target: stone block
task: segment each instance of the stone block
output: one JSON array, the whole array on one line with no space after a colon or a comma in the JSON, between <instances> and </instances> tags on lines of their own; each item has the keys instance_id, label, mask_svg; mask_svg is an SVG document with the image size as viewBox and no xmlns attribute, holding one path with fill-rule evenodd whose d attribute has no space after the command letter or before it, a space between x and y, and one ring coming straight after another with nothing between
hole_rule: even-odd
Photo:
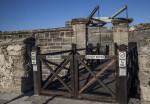
<instances>
[{"instance_id":1,"label":"stone block","mask_svg":"<svg viewBox=\"0 0 150 104\"><path fill-rule=\"evenodd\" d=\"M5 60L4 55L0 54L0 66L3 66L5 64Z\"/></svg>"},{"instance_id":2,"label":"stone block","mask_svg":"<svg viewBox=\"0 0 150 104\"><path fill-rule=\"evenodd\" d=\"M43 74L42 76L42 80L45 80L47 78L47 74Z\"/></svg>"},{"instance_id":3,"label":"stone block","mask_svg":"<svg viewBox=\"0 0 150 104\"><path fill-rule=\"evenodd\" d=\"M59 32L50 32L50 38L59 38Z\"/></svg>"},{"instance_id":4,"label":"stone block","mask_svg":"<svg viewBox=\"0 0 150 104\"><path fill-rule=\"evenodd\" d=\"M72 43L72 38L63 38L63 42L66 43Z\"/></svg>"},{"instance_id":5,"label":"stone block","mask_svg":"<svg viewBox=\"0 0 150 104\"><path fill-rule=\"evenodd\" d=\"M46 39L39 39L39 43L47 43L48 40Z\"/></svg>"},{"instance_id":6,"label":"stone block","mask_svg":"<svg viewBox=\"0 0 150 104\"><path fill-rule=\"evenodd\" d=\"M150 81L150 72L139 71L139 75L140 85L143 86L148 87L149 86L150 87L149 85Z\"/></svg>"},{"instance_id":7,"label":"stone block","mask_svg":"<svg viewBox=\"0 0 150 104\"><path fill-rule=\"evenodd\" d=\"M60 44L62 45L72 45L69 43L64 43L66 42L62 43Z\"/></svg>"},{"instance_id":8,"label":"stone block","mask_svg":"<svg viewBox=\"0 0 150 104\"><path fill-rule=\"evenodd\" d=\"M148 87L140 86L141 90L141 94L142 102L146 102L150 102L150 87ZM146 104L146 103L142 103L145 104ZM147 103L147 104L148 104L149 103Z\"/></svg>"},{"instance_id":9,"label":"stone block","mask_svg":"<svg viewBox=\"0 0 150 104\"><path fill-rule=\"evenodd\" d=\"M145 54L149 55L150 53L150 41L149 43L147 38L147 42L144 38L144 40L139 42L138 45L138 54L142 54L140 55L144 54L147 55Z\"/></svg>"},{"instance_id":10,"label":"stone block","mask_svg":"<svg viewBox=\"0 0 150 104\"><path fill-rule=\"evenodd\" d=\"M42 70L42 74L50 74L50 70L46 67L45 66L45 70Z\"/></svg>"},{"instance_id":11,"label":"stone block","mask_svg":"<svg viewBox=\"0 0 150 104\"><path fill-rule=\"evenodd\" d=\"M58 48L59 49L54 49L56 48L52 49L51 48L51 52L58 52L62 50Z\"/></svg>"},{"instance_id":12,"label":"stone block","mask_svg":"<svg viewBox=\"0 0 150 104\"><path fill-rule=\"evenodd\" d=\"M66 32L65 37L73 37L74 33L73 35L73 32Z\"/></svg>"},{"instance_id":13,"label":"stone block","mask_svg":"<svg viewBox=\"0 0 150 104\"><path fill-rule=\"evenodd\" d=\"M62 37L64 37L64 32L60 32L59 35L60 39Z\"/></svg>"},{"instance_id":14,"label":"stone block","mask_svg":"<svg viewBox=\"0 0 150 104\"><path fill-rule=\"evenodd\" d=\"M150 56L148 55L139 55L138 58L139 62L137 63L139 63L140 71L149 71L150 73L150 64L149 59L150 61Z\"/></svg>"},{"instance_id":15,"label":"stone block","mask_svg":"<svg viewBox=\"0 0 150 104\"><path fill-rule=\"evenodd\" d=\"M61 46L61 42L57 43L56 44L55 42L56 46Z\"/></svg>"},{"instance_id":16,"label":"stone block","mask_svg":"<svg viewBox=\"0 0 150 104\"><path fill-rule=\"evenodd\" d=\"M50 49L62 49L62 46L50 46Z\"/></svg>"},{"instance_id":17,"label":"stone block","mask_svg":"<svg viewBox=\"0 0 150 104\"><path fill-rule=\"evenodd\" d=\"M49 38L50 36L49 32L46 32L45 34L45 38Z\"/></svg>"},{"instance_id":18,"label":"stone block","mask_svg":"<svg viewBox=\"0 0 150 104\"><path fill-rule=\"evenodd\" d=\"M15 51L16 52L21 50L22 48L22 46L20 45L10 45L5 49L9 52L10 51Z\"/></svg>"},{"instance_id":19,"label":"stone block","mask_svg":"<svg viewBox=\"0 0 150 104\"><path fill-rule=\"evenodd\" d=\"M44 34L39 33L35 33L35 38L39 39L40 38L44 38L45 37Z\"/></svg>"},{"instance_id":20,"label":"stone block","mask_svg":"<svg viewBox=\"0 0 150 104\"><path fill-rule=\"evenodd\" d=\"M51 39L47 39L47 43L52 43L53 42L52 37Z\"/></svg>"},{"instance_id":21,"label":"stone block","mask_svg":"<svg viewBox=\"0 0 150 104\"><path fill-rule=\"evenodd\" d=\"M47 46L55 46L57 44L53 43L47 43Z\"/></svg>"},{"instance_id":22,"label":"stone block","mask_svg":"<svg viewBox=\"0 0 150 104\"><path fill-rule=\"evenodd\" d=\"M71 45L63 45L62 48L64 50L70 50L72 48Z\"/></svg>"},{"instance_id":23,"label":"stone block","mask_svg":"<svg viewBox=\"0 0 150 104\"><path fill-rule=\"evenodd\" d=\"M62 38L53 38L53 42L62 42Z\"/></svg>"}]
</instances>

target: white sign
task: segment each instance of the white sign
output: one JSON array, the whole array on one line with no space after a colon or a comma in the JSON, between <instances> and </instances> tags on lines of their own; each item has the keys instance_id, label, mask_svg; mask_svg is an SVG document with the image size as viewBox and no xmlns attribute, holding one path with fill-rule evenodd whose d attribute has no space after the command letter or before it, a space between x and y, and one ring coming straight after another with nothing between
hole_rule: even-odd
<instances>
[{"instance_id":1,"label":"white sign","mask_svg":"<svg viewBox=\"0 0 150 104\"><path fill-rule=\"evenodd\" d=\"M31 52L31 54L32 64L36 64L36 52Z\"/></svg>"},{"instance_id":2,"label":"white sign","mask_svg":"<svg viewBox=\"0 0 150 104\"><path fill-rule=\"evenodd\" d=\"M33 71L37 71L37 65L33 65Z\"/></svg>"},{"instance_id":3,"label":"white sign","mask_svg":"<svg viewBox=\"0 0 150 104\"><path fill-rule=\"evenodd\" d=\"M121 52L120 50L119 55L119 67L126 67L126 52L124 51Z\"/></svg>"},{"instance_id":4,"label":"white sign","mask_svg":"<svg viewBox=\"0 0 150 104\"><path fill-rule=\"evenodd\" d=\"M119 67L126 67L126 59L119 59Z\"/></svg>"},{"instance_id":5,"label":"white sign","mask_svg":"<svg viewBox=\"0 0 150 104\"><path fill-rule=\"evenodd\" d=\"M124 51L120 51L119 54L119 59L126 59L126 52Z\"/></svg>"},{"instance_id":6,"label":"white sign","mask_svg":"<svg viewBox=\"0 0 150 104\"><path fill-rule=\"evenodd\" d=\"M61 59L61 55L48 55L47 54L46 59Z\"/></svg>"},{"instance_id":7,"label":"white sign","mask_svg":"<svg viewBox=\"0 0 150 104\"><path fill-rule=\"evenodd\" d=\"M105 59L105 56L103 55L86 55L85 58L88 59Z\"/></svg>"},{"instance_id":8,"label":"white sign","mask_svg":"<svg viewBox=\"0 0 150 104\"><path fill-rule=\"evenodd\" d=\"M127 68L121 68L120 66L119 71L119 76L126 76L126 72L127 74L126 69Z\"/></svg>"},{"instance_id":9,"label":"white sign","mask_svg":"<svg viewBox=\"0 0 150 104\"><path fill-rule=\"evenodd\" d=\"M32 64L36 64L36 60L32 60Z\"/></svg>"},{"instance_id":10,"label":"white sign","mask_svg":"<svg viewBox=\"0 0 150 104\"><path fill-rule=\"evenodd\" d=\"M31 52L31 56L36 56L36 52Z\"/></svg>"}]
</instances>

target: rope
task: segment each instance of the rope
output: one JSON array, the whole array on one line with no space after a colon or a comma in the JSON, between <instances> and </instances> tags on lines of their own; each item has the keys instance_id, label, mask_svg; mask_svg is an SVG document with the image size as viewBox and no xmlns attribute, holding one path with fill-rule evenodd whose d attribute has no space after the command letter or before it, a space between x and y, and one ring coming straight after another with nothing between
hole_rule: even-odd
<instances>
[{"instance_id":1,"label":"rope","mask_svg":"<svg viewBox=\"0 0 150 104\"><path fill-rule=\"evenodd\" d=\"M100 26L100 21L99 21L98 32L99 32L100 40L100 48L101 46L101 39ZM100 20L100 13L99 12L100 12L98 8L98 16L99 20Z\"/></svg>"},{"instance_id":2,"label":"rope","mask_svg":"<svg viewBox=\"0 0 150 104\"><path fill-rule=\"evenodd\" d=\"M128 23L129 25L128 14L128 8L126 8L126 16L127 20L126 23L127 21L127 26L128 38L129 39L129 27ZM129 41L130 40L128 40L128 41Z\"/></svg>"}]
</instances>

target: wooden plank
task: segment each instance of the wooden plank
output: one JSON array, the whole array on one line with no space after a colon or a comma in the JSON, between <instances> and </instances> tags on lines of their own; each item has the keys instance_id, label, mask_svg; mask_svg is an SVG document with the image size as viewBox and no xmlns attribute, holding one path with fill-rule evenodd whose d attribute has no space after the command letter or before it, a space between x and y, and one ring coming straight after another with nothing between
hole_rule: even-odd
<instances>
[{"instance_id":1,"label":"wooden plank","mask_svg":"<svg viewBox=\"0 0 150 104\"><path fill-rule=\"evenodd\" d=\"M115 77L116 83L115 84L116 88L115 89L116 93L116 97L115 98L117 104L119 101L119 80L118 82L119 78L119 61L120 60L116 59L116 63L115 64L116 68L115 73Z\"/></svg>"},{"instance_id":2,"label":"wooden plank","mask_svg":"<svg viewBox=\"0 0 150 104\"><path fill-rule=\"evenodd\" d=\"M70 66L71 78L71 87L72 89L71 96L75 96L75 74L74 70L73 66L74 68L73 64L73 60L74 59L70 60Z\"/></svg>"},{"instance_id":3,"label":"wooden plank","mask_svg":"<svg viewBox=\"0 0 150 104\"><path fill-rule=\"evenodd\" d=\"M64 59L60 64L54 71L56 72L64 63L67 59ZM47 81L51 78L53 74L50 74L44 82L44 86L45 85Z\"/></svg>"},{"instance_id":4,"label":"wooden plank","mask_svg":"<svg viewBox=\"0 0 150 104\"><path fill-rule=\"evenodd\" d=\"M69 86L65 84L62 80L53 70L47 63L42 60L41 60L47 67L53 74L63 85L70 93L71 91L72 90L68 87Z\"/></svg>"},{"instance_id":5,"label":"wooden plank","mask_svg":"<svg viewBox=\"0 0 150 104\"><path fill-rule=\"evenodd\" d=\"M112 97L103 96L91 94L79 94L78 98L82 99L86 98L84 99L94 100L102 102L113 103L115 102L115 99Z\"/></svg>"},{"instance_id":6,"label":"wooden plank","mask_svg":"<svg viewBox=\"0 0 150 104\"><path fill-rule=\"evenodd\" d=\"M66 91L61 91L49 90L41 90L41 93L44 94L59 95L67 96L71 97L71 93L65 92Z\"/></svg>"},{"instance_id":7,"label":"wooden plank","mask_svg":"<svg viewBox=\"0 0 150 104\"><path fill-rule=\"evenodd\" d=\"M114 97L115 96L111 90L98 78L97 77L85 64L79 59L80 62L85 68L86 69L90 72L95 79L96 80L101 84L99 85L102 85L106 91L107 91ZM93 82L92 81L92 83L93 83Z\"/></svg>"},{"instance_id":8,"label":"wooden plank","mask_svg":"<svg viewBox=\"0 0 150 104\"><path fill-rule=\"evenodd\" d=\"M79 87L79 66L78 61L76 56L75 54L74 61L74 67L73 65L74 69L75 79L74 78L75 82L75 96L77 99Z\"/></svg>"},{"instance_id":9,"label":"wooden plank","mask_svg":"<svg viewBox=\"0 0 150 104\"><path fill-rule=\"evenodd\" d=\"M43 60L50 64L54 65L58 67L59 66L60 68L60 65L55 63L48 60ZM69 68L65 67L63 68L69 70Z\"/></svg>"},{"instance_id":10,"label":"wooden plank","mask_svg":"<svg viewBox=\"0 0 150 104\"><path fill-rule=\"evenodd\" d=\"M103 68L100 72L96 74L96 77L98 77L111 66L115 61L116 60L112 60L108 65ZM80 89L79 93L81 93L89 86L95 81L96 81L96 78L92 78L82 89Z\"/></svg>"},{"instance_id":11,"label":"wooden plank","mask_svg":"<svg viewBox=\"0 0 150 104\"><path fill-rule=\"evenodd\" d=\"M60 68L56 71L56 74L59 74L62 69L69 63L69 60L66 60L66 62L64 62ZM51 82L55 77L56 76L52 73L53 74L51 78L51 79L48 80L42 88L42 90L46 88L47 87L50 82L51 84Z\"/></svg>"}]
</instances>

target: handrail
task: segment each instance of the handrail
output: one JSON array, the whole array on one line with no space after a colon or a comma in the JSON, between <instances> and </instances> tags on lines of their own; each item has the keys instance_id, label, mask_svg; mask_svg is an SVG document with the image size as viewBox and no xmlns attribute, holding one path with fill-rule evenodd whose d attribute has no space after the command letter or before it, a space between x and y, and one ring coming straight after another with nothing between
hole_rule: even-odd
<instances>
[{"instance_id":1,"label":"handrail","mask_svg":"<svg viewBox=\"0 0 150 104\"><path fill-rule=\"evenodd\" d=\"M55 55L62 54L66 53L73 52L73 49L69 50L67 50L55 52L49 53L37 54L40 55ZM97 46L93 47L93 46L89 48L88 47L84 48L80 48L75 50L78 51L82 51L90 49L94 49L99 48L104 46Z\"/></svg>"},{"instance_id":2,"label":"handrail","mask_svg":"<svg viewBox=\"0 0 150 104\"><path fill-rule=\"evenodd\" d=\"M62 51L50 53L40 54L37 55L54 55L66 53L72 52L72 50L65 50L67 51Z\"/></svg>"}]
</instances>

